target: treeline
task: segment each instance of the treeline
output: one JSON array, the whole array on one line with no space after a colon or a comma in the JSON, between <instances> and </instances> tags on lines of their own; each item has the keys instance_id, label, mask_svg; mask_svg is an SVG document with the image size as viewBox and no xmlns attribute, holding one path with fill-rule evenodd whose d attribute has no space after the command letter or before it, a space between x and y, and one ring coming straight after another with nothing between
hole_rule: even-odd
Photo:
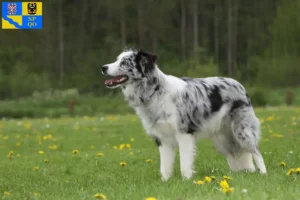
<instances>
[{"instance_id":1,"label":"treeline","mask_svg":"<svg viewBox=\"0 0 300 200\"><path fill-rule=\"evenodd\" d=\"M112 91L104 89L100 68L104 63L112 62L125 45L156 52L160 56L159 63L164 72L180 76L195 76L200 77L220 75L233 77L250 86L294 87L300 85L300 0L263 0L259 1L239 0L95 0L48 0L43 2L43 30L1 30L0 37L0 95L1 99L19 97L29 95L36 90L44 90L50 88L77 88L84 92L92 92L101 95Z\"/></svg>"}]
</instances>

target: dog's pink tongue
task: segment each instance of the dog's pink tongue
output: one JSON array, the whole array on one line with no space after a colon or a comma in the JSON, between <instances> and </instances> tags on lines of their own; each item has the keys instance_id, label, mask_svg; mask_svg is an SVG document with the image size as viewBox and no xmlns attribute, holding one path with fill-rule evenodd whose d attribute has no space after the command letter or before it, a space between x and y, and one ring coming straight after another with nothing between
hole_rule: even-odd
<instances>
[{"instance_id":1,"label":"dog's pink tongue","mask_svg":"<svg viewBox=\"0 0 300 200\"><path fill-rule=\"evenodd\" d=\"M118 76L112 79L106 80L105 81L106 86L108 84L110 84L115 83L119 81L123 76Z\"/></svg>"}]
</instances>

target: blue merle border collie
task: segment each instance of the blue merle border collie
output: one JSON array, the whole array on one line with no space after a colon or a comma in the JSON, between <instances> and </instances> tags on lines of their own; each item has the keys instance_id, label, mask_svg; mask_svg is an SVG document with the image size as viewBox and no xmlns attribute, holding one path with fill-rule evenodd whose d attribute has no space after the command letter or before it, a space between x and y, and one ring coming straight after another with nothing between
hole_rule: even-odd
<instances>
[{"instance_id":1,"label":"blue merle border collie","mask_svg":"<svg viewBox=\"0 0 300 200\"><path fill-rule=\"evenodd\" d=\"M175 148L178 144L180 157L180 168L183 179L190 179L195 172L193 167L196 150L196 141L201 138L209 137L217 150L226 157L229 166L232 171L244 171L255 172L253 158L260 173L266 173L266 169L263 158L258 148L258 144L260 135L260 123L255 114L249 97L244 87L238 82L230 78L219 77L199 78L180 78L173 76L164 74L157 66L157 55L142 50L126 49L118 56L116 61L110 64L107 64L102 67L102 73L114 78L105 81L105 85L109 88L121 88L126 100L133 107L140 118L146 131L155 141L158 146L160 154L160 171L162 176L162 180L168 180L172 174L175 155Z\"/></svg>"}]
</instances>

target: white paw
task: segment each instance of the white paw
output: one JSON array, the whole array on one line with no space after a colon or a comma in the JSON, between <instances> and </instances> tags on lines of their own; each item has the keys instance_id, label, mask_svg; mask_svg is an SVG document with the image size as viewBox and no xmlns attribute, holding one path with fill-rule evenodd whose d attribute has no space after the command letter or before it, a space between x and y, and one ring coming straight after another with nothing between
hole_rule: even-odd
<instances>
[{"instance_id":1,"label":"white paw","mask_svg":"<svg viewBox=\"0 0 300 200\"><path fill-rule=\"evenodd\" d=\"M181 174L183 178L183 179L188 180L186 179L191 179L192 177L195 172L196 171L191 170L193 169L188 169L186 170L181 170Z\"/></svg>"},{"instance_id":2,"label":"white paw","mask_svg":"<svg viewBox=\"0 0 300 200\"><path fill-rule=\"evenodd\" d=\"M162 178L161 176L162 181L167 181L170 177L172 173L172 171L164 171L166 172L161 171L161 174Z\"/></svg>"}]
</instances>

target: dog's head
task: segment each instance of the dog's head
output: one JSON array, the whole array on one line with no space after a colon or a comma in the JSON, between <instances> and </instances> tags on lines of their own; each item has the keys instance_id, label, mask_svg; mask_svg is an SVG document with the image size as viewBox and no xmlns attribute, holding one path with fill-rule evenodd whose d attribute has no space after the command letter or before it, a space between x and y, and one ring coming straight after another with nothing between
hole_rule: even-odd
<instances>
[{"instance_id":1,"label":"dog's head","mask_svg":"<svg viewBox=\"0 0 300 200\"><path fill-rule=\"evenodd\" d=\"M112 76L113 78L105 81L105 85L109 88L116 88L133 82L134 81L140 81L146 78L148 78L151 73L155 68L155 64L157 59L156 55L152 53L146 52L142 50L136 51L138 50L125 50L118 56L116 61L112 63L104 65L102 68L102 73L105 75Z\"/></svg>"}]
</instances>

